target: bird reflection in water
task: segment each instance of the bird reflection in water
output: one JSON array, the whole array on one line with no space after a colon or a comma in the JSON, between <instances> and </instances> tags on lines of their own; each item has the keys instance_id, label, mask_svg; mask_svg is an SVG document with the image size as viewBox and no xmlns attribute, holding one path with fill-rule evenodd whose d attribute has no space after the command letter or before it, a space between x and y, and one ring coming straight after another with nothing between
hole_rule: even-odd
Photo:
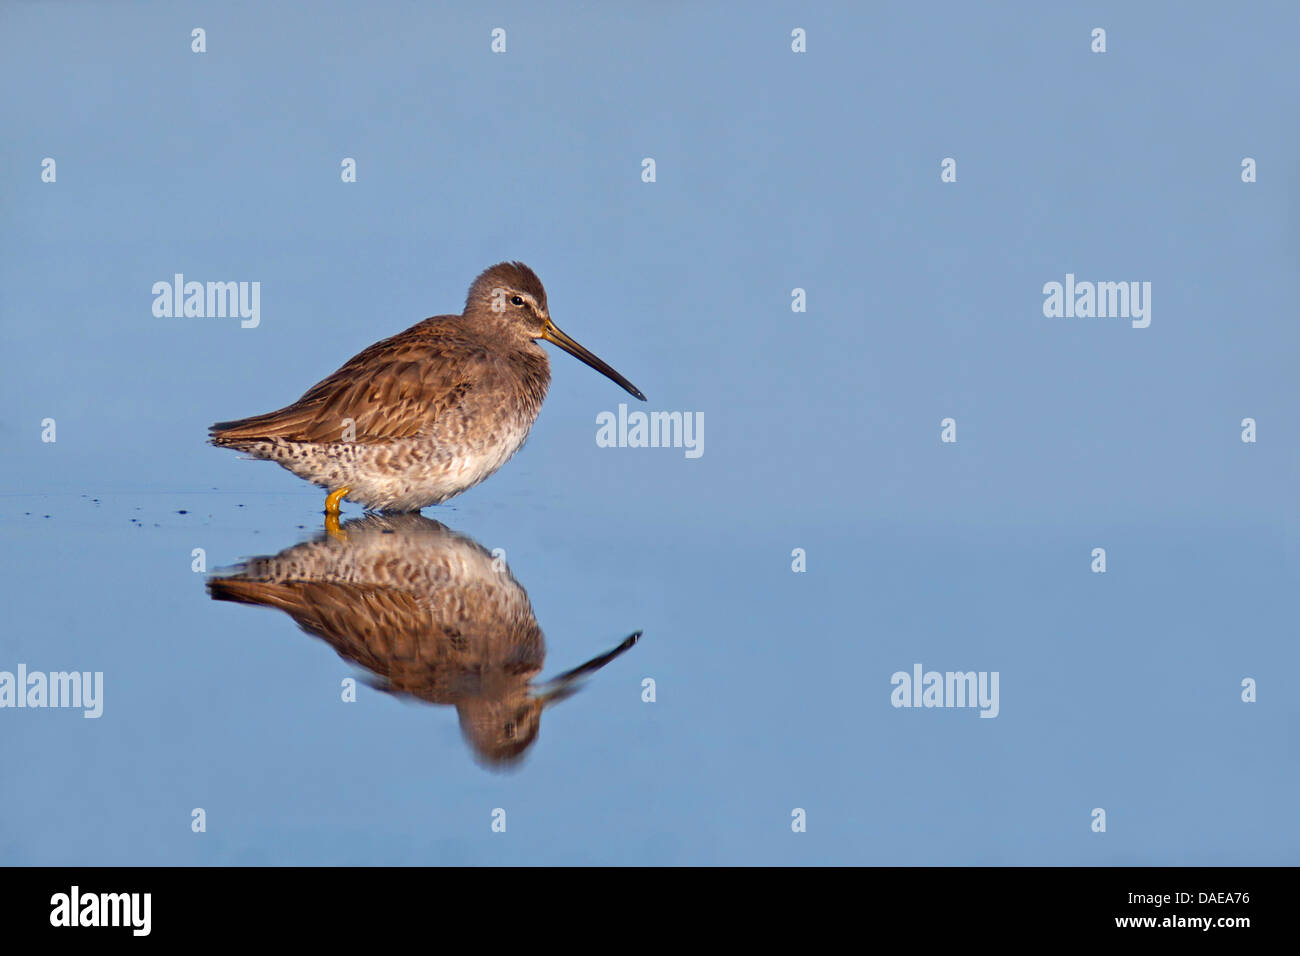
<instances>
[{"instance_id":1,"label":"bird reflection in water","mask_svg":"<svg viewBox=\"0 0 1300 956\"><path fill-rule=\"evenodd\" d=\"M232 574L212 578L207 584L212 599L273 607L287 612L305 632L324 639L340 656L376 674L372 685L388 694L456 707L462 731L479 762L496 767L514 764L537 739L543 708L575 693L582 678L604 666L639 641L639 630L609 651L546 682L532 683L544 665L545 643L526 593L505 565L476 542L418 513L386 515L370 514L330 528L328 533L270 556L251 559Z\"/></svg>"}]
</instances>

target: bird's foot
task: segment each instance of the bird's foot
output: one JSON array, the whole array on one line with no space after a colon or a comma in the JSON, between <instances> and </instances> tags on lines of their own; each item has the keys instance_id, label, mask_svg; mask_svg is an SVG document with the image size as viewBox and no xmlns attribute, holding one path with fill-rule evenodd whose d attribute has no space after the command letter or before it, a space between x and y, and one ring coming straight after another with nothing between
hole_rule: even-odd
<instances>
[{"instance_id":1,"label":"bird's foot","mask_svg":"<svg viewBox=\"0 0 1300 956\"><path fill-rule=\"evenodd\" d=\"M351 489L345 486L338 489L332 492L327 496L325 506L325 514L339 515L341 508L341 502Z\"/></svg>"},{"instance_id":2,"label":"bird's foot","mask_svg":"<svg viewBox=\"0 0 1300 956\"><path fill-rule=\"evenodd\" d=\"M325 506L325 529L330 536L340 541L347 541L347 534L341 529L339 520L341 500L351 491L348 487L344 486L332 492L327 496Z\"/></svg>"}]
</instances>

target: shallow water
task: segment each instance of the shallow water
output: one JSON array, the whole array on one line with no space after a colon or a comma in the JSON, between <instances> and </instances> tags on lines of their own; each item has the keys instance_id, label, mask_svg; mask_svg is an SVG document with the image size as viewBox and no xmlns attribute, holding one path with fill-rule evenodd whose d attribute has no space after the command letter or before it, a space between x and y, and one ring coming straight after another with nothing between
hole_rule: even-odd
<instances>
[{"instance_id":1,"label":"shallow water","mask_svg":"<svg viewBox=\"0 0 1300 956\"><path fill-rule=\"evenodd\" d=\"M453 710L372 688L374 675L301 630L281 611L211 601L190 554L201 546L214 566L323 537L315 494L207 495L6 496L9 664L104 671L103 716L92 721L71 710L4 712L9 766L3 790L6 860L43 863L802 862L956 863L1161 862L1176 848L1184 862L1286 861L1290 846L1272 839L1293 795L1294 733L1268 719L1277 704L1242 705L1227 673L1268 672L1294 664L1295 650L1269 633L1284 622L1285 554L1268 534L1185 535L1155 528L1110 536L1111 548L1159 570L1140 579L1077 572L1081 530L956 533L885 525L845 527L810 537L808 573L792 574L780 531L753 530L670 548L647 527L619 546L591 524L508 520L471 508L430 509L438 520L489 549L502 546L547 638L543 678L576 666L643 628L643 639L542 715L538 738L513 770L493 770L477 762ZM932 668L1000 671L999 714L983 720L975 709L892 708L890 675L917 662ZM1106 806L1112 823L1104 841L1088 830L1092 807ZM1250 629L1242 625L1242 589L1254 594ZM206 811L207 833L189 831L192 808ZM793 809L807 811L807 833L790 832ZM357 677L356 703L344 703L341 681ZM1273 780L1272 790L1232 784L1251 777ZM506 836L490 829L497 808L505 810ZM642 701L644 678L655 680L655 702Z\"/></svg>"}]
</instances>

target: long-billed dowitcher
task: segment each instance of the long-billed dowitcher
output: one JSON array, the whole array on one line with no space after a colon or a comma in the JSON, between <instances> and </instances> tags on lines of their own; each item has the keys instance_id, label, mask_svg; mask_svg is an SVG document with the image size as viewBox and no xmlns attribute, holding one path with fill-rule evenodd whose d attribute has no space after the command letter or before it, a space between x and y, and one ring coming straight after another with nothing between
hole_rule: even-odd
<instances>
[{"instance_id":1,"label":"long-billed dowitcher","mask_svg":"<svg viewBox=\"0 0 1300 956\"><path fill-rule=\"evenodd\" d=\"M272 556L251 559L236 573L213 578L207 583L213 599L279 608L289 614L303 630L325 640L340 656L377 674L377 688L391 694L456 707L463 733L478 759L491 765L507 764L519 758L538 736L543 708L575 693L581 680L637 643L641 632L633 633L615 648L542 684L533 684L545 660L545 642L526 593L507 568L477 543L419 514L370 515L348 521L337 535L324 534Z\"/></svg>"},{"instance_id":2,"label":"long-billed dowitcher","mask_svg":"<svg viewBox=\"0 0 1300 956\"><path fill-rule=\"evenodd\" d=\"M482 272L470 287L463 314L431 317L362 351L292 404L269 413L212 425L211 443L273 461L328 490L326 511L336 514L343 498L376 510L411 511L443 502L491 476L522 446L540 410L550 379L549 360L537 340L550 341L605 375L643 402L646 397L623 376L560 330L550 319L545 288L532 270L520 262L502 262Z\"/></svg>"}]
</instances>

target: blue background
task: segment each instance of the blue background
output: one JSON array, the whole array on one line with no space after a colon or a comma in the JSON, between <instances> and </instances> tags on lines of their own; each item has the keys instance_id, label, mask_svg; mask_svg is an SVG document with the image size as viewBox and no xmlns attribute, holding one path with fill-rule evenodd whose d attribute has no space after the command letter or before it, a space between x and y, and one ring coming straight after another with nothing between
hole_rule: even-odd
<instances>
[{"instance_id":1,"label":"blue background","mask_svg":"<svg viewBox=\"0 0 1300 956\"><path fill-rule=\"evenodd\" d=\"M105 712L0 710L0 862L28 864L267 863L1297 863L1300 721L1294 615L1300 464L1296 310L1299 9L1294 4L864 5L511 4L460 12L414 4L8 4L0 8L0 343L2 670L104 670ZM538 270L558 324L646 391L650 409L704 413L704 451L597 448L595 416L630 399L607 380L555 350L551 394L526 448L490 481L427 514L507 555L549 639L548 674L573 666L642 627L646 638L546 718L522 770L492 774L473 763L452 713L363 691L357 704L339 703L339 680L357 672L279 613L210 602L189 555L202 546L212 567L285 548L319 530L322 494L281 469L205 445L207 424L281 407L366 345L432 314L458 311L476 273L514 257ZM891 708L889 676L918 661L928 669L1000 671L1001 714ZM189 279L261 281L261 321L154 318L152 284L179 271ZM1078 279L1152 282L1152 322L1043 318L1043 283ZM1093 547L1108 549L1107 574L1089 572ZM490 53L490 30L507 29L508 53ZM342 158L357 159L358 183L339 182ZM1240 702L1242 678L1259 681L1258 703ZM1089 52L1094 26L1107 29L1108 53ZM1258 420L1258 443L1240 442L1242 418ZM190 808L207 810L207 833L190 832ZM508 810L507 834L490 832L492 808ZM940 183L942 158L957 159L958 182ZM939 420L952 416L959 441L940 443ZM807 29L807 54L790 52L792 28ZM1258 183L1240 181L1244 156L1258 160ZM1107 833L1090 831L1092 807L1107 809ZM807 573L791 573L791 549L807 549ZM194 26L207 29L207 53L190 52ZM792 808L807 810L808 832L791 833ZM57 159L57 183L40 182L45 156ZM641 182L642 158L657 160L657 183ZM808 312L791 312L793 288L807 289ZM642 678L656 679L658 702L641 702ZM45 417L57 420L57 443L40 442Z\"/></svg>"}]
</instances>

